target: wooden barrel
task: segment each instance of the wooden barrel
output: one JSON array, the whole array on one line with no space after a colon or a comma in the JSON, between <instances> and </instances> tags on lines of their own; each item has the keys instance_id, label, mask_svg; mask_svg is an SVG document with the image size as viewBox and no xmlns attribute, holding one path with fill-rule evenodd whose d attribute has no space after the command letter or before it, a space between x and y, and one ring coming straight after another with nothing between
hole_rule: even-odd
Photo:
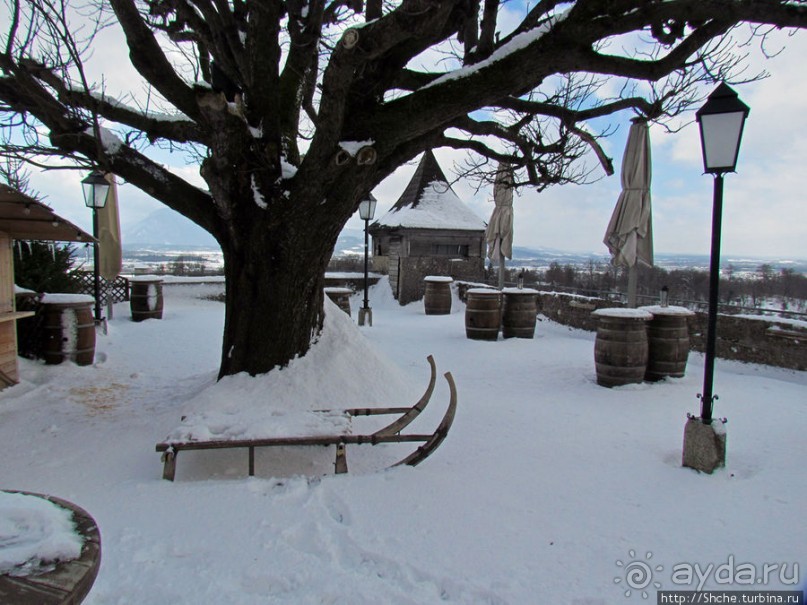
<instances>
[{"instance_id":1,"label":"wooden barrel","mask_svg":"<svg viewBox=\"0 0 807 605\"><path fill-rule=\"evenodd\" d=\"M324 290L327 296L335 303L346 313L352 317L349 299L352 293L351 288L331 287L326 287Z\"/></svg>"},{"instance_id":2,"label":"wooden barrel","mask_svg":"<svg viewBox=\"0 0 807 605\"><path fill-rule=\"evenodd\" d=\"M641 308L651 313L654 317L647 323L648 345L649 353L645 379L649 381L657 381L667 377L674 377L679 378L684 376L690 347L687 318L695 314L684 307L666 307L655 306Z\"/></svg>"},{"instance_id":3,"label":"wooden barrel","mask_svg":"<svg viewBox=\"0 0 807 605\"><path fill-rule=\"evenodd\" d=\"M91 365L94 360L96 337L95 326L92 309L94 302L92 297L79 295L48 295L43 298L42 311L42 356L47 364L59 364L66 360L72 361L81 366Z\"/></svg>"},{"instance_id":4,"label":"wooden barrel","mask_svg":"<svg viewBox=\"0 0 807 605\"><path fill-rule=\"evenodd\" d=\"M502 334L504 338L522 338L533 339L537 315L537 301L538 291L530 289L524 289L508 288L503 291Z\"/></svg>"},{"instance_id":5,"label":"wooden barrel","mask_svg":"<svg viewBox=\"0 0 807 605\"><path fill-rule=\"evenodd\" d=\"M150 319L162 319L163 309L163 301L162 280L151 276L137 276L130 279L130 302L131 316L133 321L138 322Z\"/></svg>"},{"instance_id":6,"label":"wooden barrel","mask_svg":"<svg viewBox=\"0 0 807 605\"><path fill-rule=\"evenodd\" d=\"M501 315L500 292L496 290L477 288L467 290L467 299L465 315L465 321L466 335L468 339L494 341L498 339L498 334L501 321Z\"/></svg>"},{"instance_id":7,"label":"wooden barrel","mask_svg":"<svg viewBox=\"0 0 807 605\"><path fill-rule=\"evenodd\" d=\"M650 313L636 309L600 309L592 313L598 320L598 324L595 345L595 360L597 383L602 386L610 387L643 382L649 355L646 323L653 317Z\"/></svg>"},{"instance_id":8,"label":"wooden barrel","mask_svg":"<svg viewBox=\"0 0 807 605\"><path fill-rule=\"evenodd\" d=\"M424 278L425 285L424 308L426 315L445 315L450 314L452 301L451 286L453 278L444 276L428 276Z\"/></svg>"}]
</instances>

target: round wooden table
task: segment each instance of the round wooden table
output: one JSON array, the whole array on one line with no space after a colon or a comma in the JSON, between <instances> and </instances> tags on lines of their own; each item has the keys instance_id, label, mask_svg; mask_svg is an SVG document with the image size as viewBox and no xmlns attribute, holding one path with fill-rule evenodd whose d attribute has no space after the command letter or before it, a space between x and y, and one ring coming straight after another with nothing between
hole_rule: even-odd
<instances>
[{"instance_id":1,"label":"round wooden table","mask_svg":"<svg viewBox=\"0 0 807 605\"><path fill-rule=\"evenodd\" d=\"M0 575L0 603L7 603L17 605L77 605L82 602L89 592L98 574L101 558L101 543L99 530L94 520L86 511L74 504L53 496L8 490L8 493L19 493L44 499L62 508L72 511L77 533L82 537L84 541L79 559L57 563L51 571L35 575L21 576Z\"/></svg>"}]
</instances>

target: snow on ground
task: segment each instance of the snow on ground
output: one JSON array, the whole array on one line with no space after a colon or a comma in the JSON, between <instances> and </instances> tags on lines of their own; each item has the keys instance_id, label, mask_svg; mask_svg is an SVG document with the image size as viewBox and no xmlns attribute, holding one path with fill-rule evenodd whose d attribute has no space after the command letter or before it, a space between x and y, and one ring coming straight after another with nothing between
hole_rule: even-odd
<instances>
[{"instance_id":1,"label":"snow on ground","mask_svg":"<svg viewBox=\"0 0 807 605\"><path fill-rule=\"evenodd\" d=\"M699 579L685 585L687 567L708 571L703 588L742 589L749 576L736 573L724 584L728 567L747 563L760 572L769 563L769 580L753 588L796 588L807 576L805 507L807 443L807 373L718 360L716 370L717 416L728 416L728 465L710 477L680 466L685 413L698 411L703 356L692 354L685 378L609 389L596 385L593 359L594 335L541 320L533 340L470 341L465 338L463 308L456 299L448 316L426 316L420 303L397 307L384 281L372 291L373 326L355 327L336 319L313 352L285 370L251 381L238 376L215 386L223 320L223 305L194 297L204 287L166 286L164 320L130 321L127 305L117 305L107 335L99 334L95 366L47 366L21 359L23 383L0 393L0 488L51 494L74 502L94 516L102 532L102 566L87 605L176 603L243 604L612 604L655 601L655 583L666 589L695 589ZM442 447L419 467L383 468L411 450L408 445L348 447L349 476L325 475L333 465L330 448L260 451L256 457L257 477L248 478L244 451L181 452L174 484L163 480L155 444L180 425L180 415L219 403L232 413L234 403L280 402L306 409L329 401L336 405L411 405L427 385L427 354L434 354L440 373L451 370L459 389L456 422ZM449 391L441 376L429 408L411 427L414 432L431 431L444 411ZM628 572L647 562L651 582L640 586ZM351 301L356 318L360 295Z\"/></svg>"}]
</instances>

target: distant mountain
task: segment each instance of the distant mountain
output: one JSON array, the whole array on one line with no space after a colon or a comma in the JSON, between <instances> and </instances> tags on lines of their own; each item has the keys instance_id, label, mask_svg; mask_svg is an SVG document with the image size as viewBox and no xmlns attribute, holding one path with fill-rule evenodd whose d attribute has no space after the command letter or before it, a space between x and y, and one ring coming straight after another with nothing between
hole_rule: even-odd
<instances>
[{"instance_id":1,"label":"distant mountain","mask_svg":"<svg viewBox=\"0 0 807 605\"><path fill-rule=\"evenodd\" d=\"M582 252L572 252L543 248L532 248L513 246L513 259L507 261L507 267L524 267L545 268L554 262L564 266L587 267L589 263L600 264L608 264L612 260L608 253ZM776 271L787 268L801 274L807 274L807 259L785 258L746 257L724 254L721 258L721 266L724 270L730 266L738 273L755 273L761 265L768 264ZM688 269L708 270L710 259L708 255L672 253L654 253L654 265L667 270Z\"/></svg>"},{"instance_id":2,"label":"distant mountain","mask_svg":"<svg viewBox=\"0 0 807 605\"><path fill-rule=\"evenodd\" d=\"M538 264L548 264L552 262L556 262L562 265L568 264L577 265L593 260L595 262L609 262L609 257L603 254L580 252L572 252L540 247L538 248L532 248L517 246L513 246L513 256L512 263L519 265L529 265L532 260Z\"/></svg>"},{"instance_id":3,"label":"distant mountain","mask_svg":"<svg viewBox=\"0 0 807 605\"><path fill-rule=\"evenodd\" d=\"M344 229L340 234L334 250L334 256L364 255L364 234L363 230Z\"/></svg>"},{"instance_id":4,"label":"distant mountain","mask_svg":"<svg viewBox=\"0 0 807 605\"><path fill-rule=\"evenodd\" d=\"M125 248L136 248L144 246L178 246L209 247L218 248L218 244L211 235L195 224L178 213L166 207L155 211L129 229L124 230L122 237Z\"/></svg>"},{"instance_id":5,"label":"distant mountain","mask_svg":"<svg viewBox=\"0 0 807 605\"><path fill-rule=\"evenodd\" d=\"M166 249L181 250L185 255L189 249L206 250L220 254L220 249L214 238L195 224L169 208L161 208L123 232L124 249L128 250L130 258L136 256L133 252L145 249ZM584 267L590 264L605 264L611 262L608 253L584 252L572 252L540 247L536 248L513 246L513 259L506 262L508 267L532 267L542 269L555 262L561 265ZM720 265L724 268L730 265L739 273L754 273L762 264L769 264L777 271L785 267L801 274L807 274L807 259L739 257L735 255L723 254ZM709 259L708 255L671 254L655 253L655 265L669 270L683 268L708 269ZM364 232L360 229L344 229L339 237L334 252L334 256L345 256L364 255Z\"/></svg>"},{"instance_id":6,"label":"distant mountain","mask_svg":"<svg viewBox=\"0 0 807 605\"><path fill-rule=\"evenodd\" d=\"M211 235L178 213L168 208L162 208L155 211L142 220L123 232L124 247L131 250L147 247L170 248L208 248L219 249L218 244ZM335 256L344 255L363 254L364 246L364 235L363 230L345 229L340 235L335 248Z\"/></svg>"}]
</instances>

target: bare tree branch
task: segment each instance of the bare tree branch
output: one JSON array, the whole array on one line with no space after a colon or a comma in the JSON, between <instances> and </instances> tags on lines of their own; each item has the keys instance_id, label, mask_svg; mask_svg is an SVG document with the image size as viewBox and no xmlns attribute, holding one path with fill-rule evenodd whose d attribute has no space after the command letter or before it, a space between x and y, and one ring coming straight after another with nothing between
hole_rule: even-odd
<instances>
[{"instance_id":1,"label":"bare tree branch","mask_svg":"<svg viewBox=\"0 0 807 605\"><path fill-rule=\"evenodd\" d=\"M132 64L145 79L157 88L164 97L191 118L198 119L200 115L192 89L176 74L173 67L164 54L153 34L139 13L133 0L110 0L111 5L124 32L129 47Z\"/></svg>"}]
</instances>

